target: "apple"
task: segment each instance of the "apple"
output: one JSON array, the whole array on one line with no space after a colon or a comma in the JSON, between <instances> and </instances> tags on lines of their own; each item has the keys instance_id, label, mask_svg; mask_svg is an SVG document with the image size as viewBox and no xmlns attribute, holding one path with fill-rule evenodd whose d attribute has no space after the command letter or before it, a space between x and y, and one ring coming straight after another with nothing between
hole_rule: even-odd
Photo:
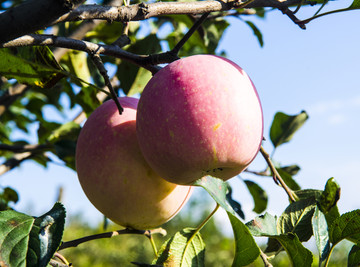
<instances>
[{"instance_id":1,"label":"apple","mask_svg":"<svg viewBox=\"0 0 360 267\"><path fill-rule=\"evenodd\" d=\"M189 184L202 177L209 175L226 180L242 172L253 160L259 151L263 136L263 115L260 101L255 87L245 71L230 60L221 57L209 55L195 55L172 62L155 74L146 85L140 98L137 115L137 132L139 144L145 158L151 167L163 178L173 183L180 184Z\"/></svg>"},{"instance_id":2,"label":"apple","mask_svg":"<svg viewBox=\"0 0 360 267\"><path fill-rule=\"evenodd\" d=\"M147 229L156 227L166 222L178 213L190 197L192 190L190 186L181 186L170 183L161 178L146 162L139 147L136 134L136 110L139 99L127 97L120 97L119 101L124 109L122 115L120 115L114 101L110 100L105 102L93 112L85 123L78 138L76 150L76 167L79 180L83 190L90 201L97 209L114 222L125 227L136 229Z\"/></svg>"}]
</instances>

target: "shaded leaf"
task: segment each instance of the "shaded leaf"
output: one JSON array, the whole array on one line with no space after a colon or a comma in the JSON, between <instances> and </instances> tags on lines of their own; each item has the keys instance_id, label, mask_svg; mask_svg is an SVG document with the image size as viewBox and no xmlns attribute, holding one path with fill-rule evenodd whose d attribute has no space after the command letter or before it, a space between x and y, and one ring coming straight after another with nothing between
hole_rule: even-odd
<instances>
[{"instance_id":1,"label":"shaded leaf","mask_svg":"<svg viewBox=\"0 0 360 267\"><path fill-rule=\"evenodd\" d=\"M29 248L27 260L27 266L31 266L46 267L54 254L58 248L61 242L64 229L66 212L64 206L58 202L53 207L50 211L41 216L36 218L33 226L31 232L29 243Z\"/></svg>"},{"instance_id":2,"label":"shaded leaf","mask_svg":"<svg viewBox=\"0 0 360 267\"><path fill-rule=\"evenodd\" d=\"M360 0L353 0L352 4L350 5L348 9L360 9Z\"/></svg>"},{"instance_id":3,"label":"shaded leaf","mask_svg":"<svg viewBox=\"0 0 360 267\"><path fill-rule=\"evenodd\" d=\"M339 218L335 219L333 223L330 225L329 230L329 236L330 242L334 245L335 245L344 239L348 239L358 244L360 244L360 211L359 209L341 215Z\"/></svg>"},{"instance_id":4,"label":"shaded leaf","mask_svg":"<svg viewBox=\"0 0 360 267\"><path fill-rule=\"evenodd\" d=\"M289 165L291 166L287 166L281 167L279 168L293 176L294 175L295 175L300 171L300 167L297 165Z\"/></svg>"},{"instance_id":5,"label":"shaded leaf","mask_svg":"<svg viewBox=\"0 0 360 267\"><path fill-rule=\"evenodd\" d=\"M169 266L174 267L197 267L204 266L205 245L199 232L196 232L196 229L189 228L185 228L177 233L167 241L163 245L159 251L158 256L152 264L157 264L162 265L165 267Z\"/></svg>"},{"instance_id":6,"label":"shaded leaf","mask_svg":"<svg viewBox=\"0 0 360 267\"><path fill-rule=\"evenodd\" d=\"M34 222L34 218L25 214L20 213L12 210L0 211L0 260L1 266L26 266L26 257L28 248L29 234Z\"/></svg>"},{"instance_id":7,"label":"shaded leaf","mask_svg":"<svg viewBox=\"0 0 360 267\"><path fill-rule=\"evenodd\" d=\"M301 188L293 178L292 175L285 171L284 169L280 168L276 168L276 169L285 183L290 189L295 190L300 190Z\"/></svg>"},{"instance_id":8,"label":"shaded leaf","mask_svg":"<svg viewBox=\"0 0 360 267\"><path fill-rule=\"evenodd\" d=\"M318 207L316 207L312 218L312 222L313 232L317 248L319 252L320 257L320 261L324 261L328 256L330 251L330 245L328 231L328 227L327 222L325 216L320 210Z\"/></svg>"},{"instance_id":9,"label":"shaded leaf","mask_svg":"<svg viewBox=\"0 0 360 267\"><path fill-rule=\"evenodd\" d=\"M232 198L232 189L229 184L227 184L228 188L228 192L226 194L226 199L235 212L239 215L240 218L245 219L245 215L243 211L242 212L241 204L236 201Z\"/></svg>"},{"instance_id":10,"label":"shaded leaf","mask_svg":"<svg viewBox=\"0 0 360 267\"><path fill-rule=\"evenodd\" d=\"M58 157L65 162L68 167L74 169L72 170L76 170L75 163L75 156L76 146L76 142L72 140L60 140L54 144L55 152Z\"/></svg>"},{"instance_id":11,"label":"shaded leaf","mask_svg":"<svg viewBox=\"0 0 360 267\"><path fill-rule=\"evenodd\" d=\"M210 176L205 176L202 178L197 180L192 184L195 186L200 186L204 188L218 204L228 212L233 213L231 214L235 215L235 213L233 209L229 204L226 199L226 194L228 190L228 186L226 182L225 182L221 179Z\"/></svg>"},{"instance_id":12,"label":"shaded leaf","mask_svg":"<svg viewBox=\"0 0 360 267\"><path fill-rule=\"evenodd\" d=\"M280 244L283 246L289 257L291 262L292 262L292 266L297 267L309 267L312 265L313 257L312 252L307 249L303 246L296 234L290 233L286 233L288 234L282 234L279 236L275 237Z\"/></svg>"},{"instance_id":13,"label":"shaded leaf","mask_svg":"<svg viewBox=\"0 0 360 267\"><path fill-rule=\"evenodd\" d=\"M252 30L255 36L256 36L261 47L263 47L264 43L262 34L261 32L253 22L249 21L245 21L245 22Z\"/></svg>"},{"instance_id":14,"label":"shaded leaf","mask_svg":"<svg viewBox=\"0 0 360 267\"><path fill-rule=\"evenodd\" d=\"M266 192L257 184L256 183L249 180L244 180L245 183L249 191L253 198L254 202L254 207L253 211L257 213L261 213L266 209L268 201L268 197Z\"/></svg>"},{"instance_id":15,"label":"shaded leaf","mask_svg":"<svg viewBox=\"0 0 360 267\"><path fill-rule=\"evenodd\" d=\"M315 204L316 204L317 200L320 196L322 194L322 190L310 189L303 189L305 190L301 190L295 191L295 192L299 199L305 199L312 200L312 203Z\"/></svg>"},{"instance_id":16,"label":"shaded leaf","mask_svg":"<svg viewBox=\"0 0 360 267\"><path fill-rule=\"evenodd\" d=\"M70 122L63 124L52 132L48 138L48 141L54 143L64 139L69 140L76 140L79 134L81 129L80 125L72 121L70 121Z\"/></svg>"},{"instance_id":17,"label":"shaded leaf","mask_svg":"<svg viewBox=\"0 0 360 267\"><path fill-rule=\"evenodd\" d=\"M303 110L300 114L291 116L281 112L276 113L273 120L270 130L270 138L275 148L282 144L290 141L297 130L302 127L308 118L308 114Z\"/></svg>"},{"instance_id":18,"label":"shaded leaf","mask_svg":"<svg viewBox=\"0 0 360 267\"><path fill-rule=\"evenodd\" d=\"M311 200L307 199L301 199L301 200L291 203L285 210L279 218L277 228L278 226L278 232L283 234L290 233L295 233L298 237L301 242L309 240L312 235L312 227L311 220L316 206Z\"/></svg>"},{"instance_id":19,"label":"shaded leaf","mask_svg":"<svg viewBox=\"0 0 360 267\"><path fill-rule=\"evenodd\" d=\"M140 68L134 64L127 61L123 60L118 67L116 75L120 81L120 85L124 93L127 95L132 88L133 94L136 90L138 93L143 92L141 86L146 84L146 80L152 75L148 71L144 70L140 71ZM155 53L161 51L160 41L155 34L151 34L142 39L138 40L127 49L127 51L132 52L139 54L148 54ZM135 81L137 83L133 85Z\"/></svg>"},{"instance_id":20,"label":"shaded leaf","mask_svg":"<svg viewBox=\"0 0 360 267\"><path fill-rule=\"evenodd\" d=\"M232 266L234 267L241 266L245 266L255 261L260 254L260 250L251 234L249 230L237 217L232 214L228 212L228 215L234 232L235 244L235 257Z\"/></svg>"},{"instance_id":21,"label":"shaded leaf","mask_svg":"<svg viewBox=\"0 0 360 267\"><path fill-rule=\"evenodd\" d=\"M17 55L12 54L9 49L0 49L0 55L1 59L0 64L0 73L8 79L14 78L20 83L21 83L33 86L38 86L42 88L48 88L53 86L58 81L65 76L61 68L56 61L48 47L42 46L44 47L25 47L17 48Z\"/></svg>"},{"instance_id":22,"label":"shaded leaf","mask_svg":"<svg viewBox=\"0 0 360 267\"><path fill-rule=\"evenodd\" d=\"M340 187L334 178L329 178L331 179L328 179L324 190L319 199L319 207L321 211L325 214L329 212L331 208L335 206L340 197Z\"/></svg>"},{"instance_id":23,"label":"shaded leaf","mask_svg":"<svg viewBox=\"0 0 360 267\"><path fill-rule=\"evenodd\" d=\"M356 267L360 266L360 246L356 245L354 245L351 249L348 256L348 267Z\"/></svg>"}]
</instances>

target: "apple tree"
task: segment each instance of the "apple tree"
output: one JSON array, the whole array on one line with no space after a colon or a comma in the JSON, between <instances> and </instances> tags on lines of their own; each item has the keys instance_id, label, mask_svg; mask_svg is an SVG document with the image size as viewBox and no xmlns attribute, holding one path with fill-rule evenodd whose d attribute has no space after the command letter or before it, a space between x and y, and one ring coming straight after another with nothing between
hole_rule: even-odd
<instances>
[{"instance_id":1,"label":"apple tree","mask_svg":"<svg viewBox=\"0 0 360 267\"><path fill-rule=\"evenodd\" d=\"M317 0L179 1L132 1L104 0L86 2L82 0L1 0L0 27L0 176L31 160L47 168L55 156L65 167L79 172L79 177L92 177L91 191L97 193L98 177L110 177L113 183L117 178L117 166L129 164L129 170L118 176L134 176L139 179L134 186L121 191L115 183L96 196L97 201L88 196L95 206L104 205L98 209L111 218L117 206L102 200L111 195L123 205L117 222L124 227L119 230L82 236L74 240L63 240L66 210L63 204L56 202L51 210L38 217L16 211L16 203L19 197L16 188L1 187L0 200L0 266L70 266L71 259L65 259L61 252L91 240L126 234L141 235L149 239L154 252L153 262L132 263L139 266L204 266L205 244L201 235L203 229L218 209L224 209L232 226L235 241L233 266L247 266L260 257L265 266L271 266L271 259L283 251L287 253L289 261L293 266L312 266L315 256L320 266L328 266L335 246L344 239L354 242L348 256L348 266L360 265L360 210L353 210L341 215L336 205L340 198L340 187L333 177L325 181L323 190L301 188L294 178L301 168L297 165L283 166L275 161L272 153L283 144L288 142L308 119L306 111L290 115L280 111L275 114L269 132L270 140L264 140L260 134L256 151L266 164L265 170L244 169L249 162L238 171L271 179L284 190L284 201L290 202L281 215L267 213L268 196L259 182L249 179L243 180L254 201L254 211L259 215L244 222L244 213L231 188L231 180L215 174L224 170L217 165L213 170L177 185L164 181L153 169L152 160L157 157L150 148L144 154L149 134L165 129L165 119L158 121L156 110L160 103L166 86L158 86L155 92L144 94L149 99L138 110L150 125L147 133L142 135L139 150L136 136L140 126L135 127L135 113L132 112L132 129L127 132L130 139L121 139L121 146L115 147L103 138L105 117L94 124L85 140L79 140L87 127L82 124L103 105L112 103L114 120L128 123L126 97L140 98L149 81L168 66L191 56L202 54L226 57L226 51L218 51L218 45L230 23L228 17L238 18L251 29L261 46L264 42L261 31L248 17L264 18L268 12L275 11L303 30L314 20L334 13L360 9L360 0L355 0L346 8L323 12L324 5L332 5L326 0ZM195 229L184 225L162 244L156 244L156 234L166 234L165 229L159 228L166 220L156 220L159 216L170 217L161 210L151 209L163 192L175 188L185 188L186 196L190 186L202 187L215 200L215 208ZM44 113L49 105L62 115L72 111L79 111L78 115L63 124L46 118ZM156 171L166 168L179 173L176 146L165 146L174 149L173 164L163 163ZM91 169L109 153L98 152L106 148L111 150L111 157L104 161L108 172L101 176L102 168ZM300 18L298 11L309 6L315 7L315 14L308 18ZM315 255L302 244L313 237L319 252ZM223 92L215 92L211 103L220 104L219 110L229 108L219 99ZM183 104L176 94L163 98L169 103ZM265 248L260 247L253 237L262 237L268 241ZM32 143L16 136L18 131L38 141ZM150 172L157 178L144 184L141 179ZM260 142L272 142L273 151L267 152ZM99 151L91 148L88 140L99 141ZM201 77L201 84L211 87L214 83L207 81L206 75ZM139 188L130 199L126 199L129 188ZM118 136L114 125L110 124L109 133ZM121 150L130 143L136 144L125 153ZM214 106L207 105L208 110L202 116L209 115ZM151 145L165 141L152 138ZM134 215L135 223L127 223L128 218ZM179 88L185 90L186 78ZM185 197L180 196L173 199L181 199L180 208ZM34 133L28 129L35 126L38 130ZM216 124L211 126L214 131L221 126ZM209 64L208 69L215 68L217 64ZM64 98L68 100L70 106L64 105ZM96 158L92 165L88 158ZM79 161L84 159L81 171ZM167 82L160 78L161 85ZM146 205L147 210L138 210ZM152 225L149 218L157 222ZM136 113L136 106L130 106ZM208 93L203 90L201 97ZM163 152L162 158L169 156ZM170 207L164 202L162 207ZM80 154L82 147L86 152ZM188 135L196 135L190 131Z\"/></svg>"}]
</instances>

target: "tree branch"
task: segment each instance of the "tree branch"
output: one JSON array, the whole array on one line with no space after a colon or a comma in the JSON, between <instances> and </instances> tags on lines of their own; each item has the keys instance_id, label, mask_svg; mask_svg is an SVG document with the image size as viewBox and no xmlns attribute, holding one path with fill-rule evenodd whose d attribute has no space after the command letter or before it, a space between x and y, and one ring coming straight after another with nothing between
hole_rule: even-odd
<instances>
[{"instance_id":1,"label":"tree branch","mask_svg":"<svg viewBox=\"0 0 360 267\"><path fill-rule=\"evenodd\" d=\"M128 6L109 6L87 5L83 5L64 15L54 22L54 24L65 21L71 21L95 19L114 21L138 21L162 15L183 14L201 14L210 12L225 11L235 8L243 8L243 6L246 1L217 1L208 0L204 1L184 2L160 2L145 4L146 3L141 3ZM287 0L283 1L279 0L255 0L245 6L247 8L266 7L279 8L279 9L295 5L301 3L301 0Z\"/></svg>"},{"instance_id":2,"label":"tree branch","mask_svg":"<svg viewBox=\"0 0 360 267\"><path fill-rule=\"evenodd\" d=\"M154 57L151 55L139 55L128 52L115 45L105 45L97 44L85 41L72 39L73 38L62 37L51 35L44 35L33 34L29 35L26 35L0 45L0 47L8 47L31 46L37 45L46 46L52 46L65 48L83 51L90 54L101 54L123 59L127 60L152 72L158 71L158 67L154 66ZM163 53L156 57L157 61L156 64L164 63L168 63L173 61L173 57L168 53Z\"/></svg>"},{"instance_id":3,"label":"tree branch","mask_svg":"<svg viewBox=\"0 0 360 267\"><path fill-rule=\"evenodd\" d=\"M125 234L135 234L148 236L154 234L160 234L164 236L167 234L165 229L159 228L151 230L140 230L130 229L126 229L98 234L88 236L70 241L62 243L59 248L58 251L66 248L73 247L77 247L78 245L92 240L105 238L109 238L120 235Z\"/></svg>"},{"instance_id":4,"label":"tree branch","mask_svg":"<svg viewBox=\"0 0 360 267\"><path fill-rule=\"evenodd\" d=\"M29 0L0 14L0 43L8 41L23 35L37 31L51 25L54 21L64 14L72 10L84 0Z\"/></svg>"}]
</instances>

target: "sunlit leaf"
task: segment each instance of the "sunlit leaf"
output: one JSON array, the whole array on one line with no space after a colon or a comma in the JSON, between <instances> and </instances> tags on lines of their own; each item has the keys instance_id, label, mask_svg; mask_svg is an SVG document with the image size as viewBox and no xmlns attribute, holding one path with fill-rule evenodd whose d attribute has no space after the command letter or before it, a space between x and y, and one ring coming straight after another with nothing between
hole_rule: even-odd
<instances>
[{"instance_id":1,"label":"sunlit leaf","mask_svg":"<svg viewBox=\"0 0 360 267\"><path fill-rule=\"evenodd\" d=\"M232 265L233 267L242 266L246 266L255 261L260 254L260 250L250 232L246 226L234 215L228 212L228 215L234 232L235 244L235 257Z\"/></svg>"},{"instance_id":2,"label":"sunlit leaf","mask_svg":"<svg viewBox=\"0 0 360 267\"><path fill-rule=\"evenodd\" d=\"M312 227L311 220L316 206L311 200L307 199L302 199L292 203L287 207L278 220L278 232L283 234L290 233L294 233L298 236L300 241L307 241L312 235Z\"/></svg>"},{"instance_id":3,"label":"sunlit leaf","mask_svg":"<svg viewBox=\"0 0 360 267\"><path fill-rule=\"evenodd\" d=\"M58 128L53 131L48 138L48 141L53 143L61 140L76 140L81 128L80 125L72 121L64 124L63 124Z\"/></svg>"},{"instance_id":4,"label":"sunlit leaf","mask_svg":"<svg viewBox=\"0 0 360 267\"><path fill-rule=\"evenodd\" d=\"M157 259L154 260L153 264L160 264L165 267L199 267L204 266L205 245L199 232L196 232L196 229L186 228L178 232L165 243L163 245L159 251Z\"/></svg>"},{"instance_id":5,"label":"sunlit leaf","mask_svg":"<svg viewBox=\"0 0 360 267\"><path fill-rule=\"evenodd\" d=\"M26 258L28 247L29 235L34 222L34 218L30 216L12 210L0 211L0 260L1 266L20 266L18 267L26 266Z\"/></svg>"},{"instance_id":6,"label":"sunlit leaf","mask_svg":"<svg viewBox=\"0 0 360 267\"><path fill-rule=\"evenodd\" d=\"M322 261L324 261L328 256L330 251L330 247L327 222L324 214L320 211L318 207L316 207L312 218L312 224L313 232L317 248L319 252L321 262Z\"/></svg>"},{"instance_id":7,"label":"sunlit leaf","mask_svg":"<svg viewBox=\"0 0 360 267\"><path fill-rule=\"evenodd\" d=\"M267 236L265 237L271 236L275 236L279 234L277 230L277 217L272 215L268 213L263 214L265 215L258 216L254 219L246 224L246 225L249 229L252 235L257 236Z\"/></svg>"},{"instance_id":8,"label":"sunlit leaf","mask_svg":"<svg viewBox=\"0 0 360 267\"><path fill-rule=\"evenodd\" d=\"M300 114L291 116L281 112L276 113L273 120L270 131L270 138L275 148L282 144L290 141L297 130L302 127L308 118L307 112L303 111Z\"/></svg>"},{"instance_id":9,"label":"sunlit leaf","mask_svg":"<svg viewBox=\"0 0 360 267\"><path fill-rule=\"evenodd\" d=\"M235 215L235 211L233 209L229 204L226 199L226 194L228 190L228 188L227 183L226 183L221 179L210 176L206 176L202 178L197 180L192 184L194 185L203 187L218 204L228 212L233 213L231 214Z\"/></svg>"}]
</instances>

